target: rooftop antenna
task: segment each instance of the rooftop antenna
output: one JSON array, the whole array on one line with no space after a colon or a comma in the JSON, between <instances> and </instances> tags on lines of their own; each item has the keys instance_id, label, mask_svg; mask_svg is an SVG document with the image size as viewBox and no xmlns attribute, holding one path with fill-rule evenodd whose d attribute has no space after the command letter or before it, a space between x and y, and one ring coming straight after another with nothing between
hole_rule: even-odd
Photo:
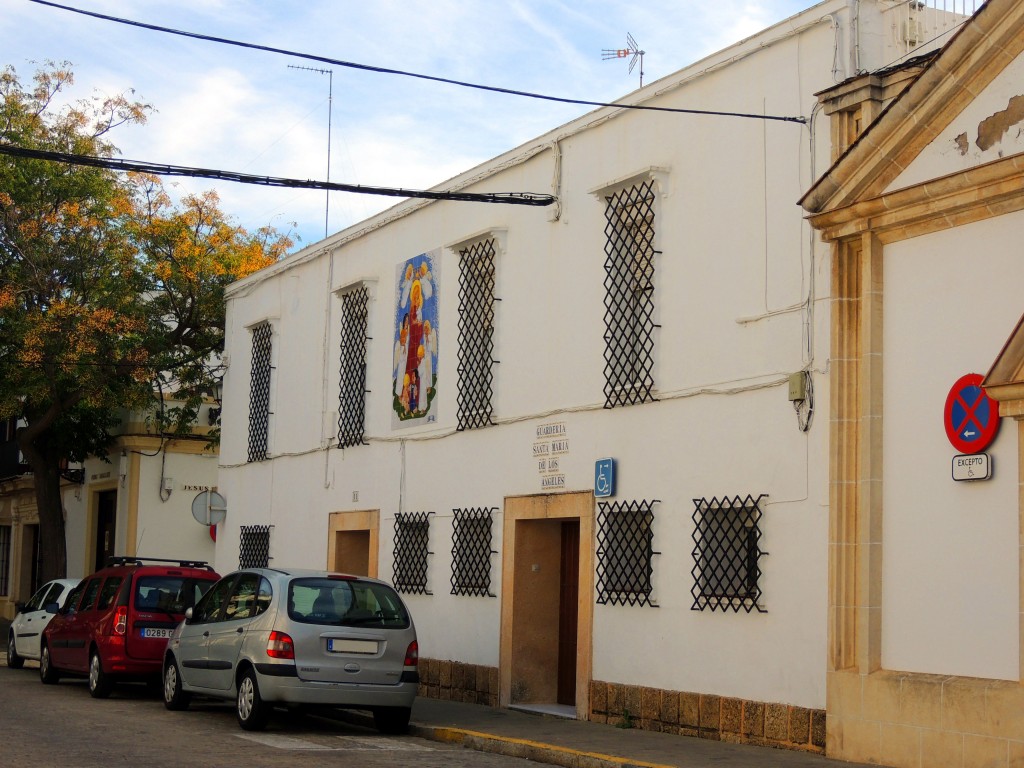
<instances>
[{"instance_id":1,"label":"rooftop antenna","mask_svg":"<svg viewBox=\"0 0 1024 768\"><path fill-rule=\"evenodd\" d=\"M333 71L329 69L323 69L292 65L288 65L288 68L308 71L316 73L329 75L329 106L328 123L327 146L327 167L326 182L330 182L331 133L332 112L333 100ZM329 233L329 200L330 190L327 190L326 195L325 226L325 239Z\"/></svg>"},{"instance_id":2,"label":"rooftop antenna","mask_svg":"<svg viewBox=\"0 0 1024 768\"><path fill-rule=\"evenodd\" d=\"M602 49L602 60L608 60L632 57L629 64L628 72L632 73L639 60L640 68L639 72L640 80L640 87L643 88L643 58L646 52L639 48L638 44L631 34L627 33L627 47L622 49Z\"/></svg>"}]
</instances>

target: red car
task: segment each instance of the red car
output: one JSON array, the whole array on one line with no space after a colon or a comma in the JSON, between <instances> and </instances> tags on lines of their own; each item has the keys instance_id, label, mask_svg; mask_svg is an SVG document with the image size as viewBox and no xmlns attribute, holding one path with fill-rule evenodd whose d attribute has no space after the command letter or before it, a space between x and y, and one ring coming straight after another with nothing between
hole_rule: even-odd
<instances>
[{"instance_id":1,"label":"red car","mask_svg":"<svg viewBox=\"0 0 1024 768\"><path fill-rule=\"evenodd\" d=\"M167 639L182 620L186 611L220 578L206 562L114 557L108 566L85 578L73 591L58 614L48 624L43 634L40 649L40 678L44 684L56 684L62 675L87 676L90 694L96 698L108 697L116 681L151 681L158 685Z\"/></svg>"}]
</instances>

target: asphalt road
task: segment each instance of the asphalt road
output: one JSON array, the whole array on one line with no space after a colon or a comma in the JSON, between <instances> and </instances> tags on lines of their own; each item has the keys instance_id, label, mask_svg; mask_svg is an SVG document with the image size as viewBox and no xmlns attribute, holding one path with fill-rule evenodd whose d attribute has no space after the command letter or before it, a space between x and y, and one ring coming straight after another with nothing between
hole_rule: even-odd
<instances>
[{"instance_id":1,"label":"asphalt road","mask_svg":"<svg viewBox=\"0 0 1024 768\"><path fill-rule=\"evenodd\" d=\"M0 765L22 768L113 768L120 766L170 768L201 764L204 768L276 768L302 761L311 766L359 766L363 768L393 768L396 764L434 768L525 768L525 760L483 753L410 736L379 736L375 731L325 718L276 711L266 731L250 734L239 728L231 704L196 699L186 712L167 712L157 694L142 685L120 685L108 700L93 700L82 680L62 680L56 687L41 684L36 668L27 666L20 671L0 666L0 721L5 729L0 745Z\"/></svg>"}]
</instances>

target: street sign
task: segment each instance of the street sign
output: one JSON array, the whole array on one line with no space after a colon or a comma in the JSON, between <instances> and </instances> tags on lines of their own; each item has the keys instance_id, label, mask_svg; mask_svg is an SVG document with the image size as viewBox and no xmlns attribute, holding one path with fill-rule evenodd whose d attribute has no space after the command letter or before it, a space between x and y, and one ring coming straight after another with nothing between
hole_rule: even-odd
<instances>
[{"instance_id":1,"label":"street sign","mask_svg":"<svg viewBox=\"0 0 1024 768\"><path fill-rule=\"evenodd\" d=\"M595 472L594 495L598 498L605 498L613 496L615 492L615 459L611 458L604 458L595 462Z\"/></svg>"},{"instance_id":2,"label":"street sign","mask_svg":"<svg viewBox=\"0 0 1024 768\"><path fill-rule=\"evenodd\" d=\"M992 477L992 461L990 456L985 453L954 456L952 463L952 478L956 481L966 481L987 480Z\"/></svg>"},{"instance_id":3,"label":"street sign","mask_svg":"<svg viewBox=\"0 0 1024 768\"><path fill-rule=\"evenodd\" d=\"M944 424L947 436L954 448L965 454L979 453L989 446L997 434L1000 423L998 402L990 399L981 386L983 378L980 374L972 373L959 378L948 393L944 410Z\"/></svg>"},{"instance_id":4,"label":"street sign","mask_svg":"<svg viewBox=\"0 0 1024 768\"><path fill-rule=\"evenodd\" d=\"M191 510L195 520L205 526L213 526L223 522L226 516L226 501L224 497L215 491L208 489L197 495L192 502Z\"/></svg>"}]
</instances>

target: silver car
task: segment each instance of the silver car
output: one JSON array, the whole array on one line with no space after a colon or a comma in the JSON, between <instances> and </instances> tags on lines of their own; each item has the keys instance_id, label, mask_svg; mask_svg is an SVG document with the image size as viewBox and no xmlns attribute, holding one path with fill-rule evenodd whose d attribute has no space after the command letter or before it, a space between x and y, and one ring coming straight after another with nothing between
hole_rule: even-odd
<instances>
[{"instance_id":1,"label":"silver car","mask_svg":"<svg viewBox=\"0 0 1024 768\"><path fill-rule=\"evenodd\" d=\"M405 733L418 686L418 648L413 621L397 592L388 584L375 579L319 571L262 569L234 572L218 581L187 615L169 638L163 666L164 705L171 710L187 709L192 694L236 700L238 722L246 731L264 728L272 705L312 705L369 710L379 731L386 733Z\"/></svg>"}]
</instances>

